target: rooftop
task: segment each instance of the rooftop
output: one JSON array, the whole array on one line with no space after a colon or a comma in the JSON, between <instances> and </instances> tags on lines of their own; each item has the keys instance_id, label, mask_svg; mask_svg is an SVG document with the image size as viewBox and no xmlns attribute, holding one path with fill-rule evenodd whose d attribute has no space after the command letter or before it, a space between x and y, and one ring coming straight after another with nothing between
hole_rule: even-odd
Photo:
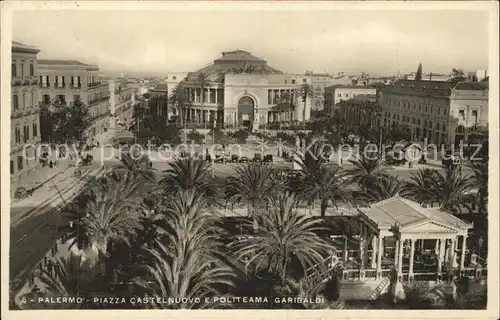
<instances>
[{"instance_id":1,"label":"rooftop","mask_svg":"<svg viewBox=\"0 0 500 320\"><path fill-rule=\"evenodd\" d=\"M375 94L360 94L350 99L349 100L361 102L369 101L370 102L376 102L377 98L377 95Z\"/></svg>"},{"instance_id":2,"label":"rooftop","mask_svg":"<svg viewBox=\"0 0 500 320\"><path fill-rule=\"evenodd\" d=\"M192 81L196 80L196 75L202 73L206 73L210 81L218 82L222 82L225 74L236 74L240 73L255 74L284 74L283 72L267 65L266 61L255 56L254 56L249 52L242 50L237 50L231 51L222 52L222 56L203 68L194 72L188 73L188 80Z\"/></svg>"},{"instance_id":3,"label":"rooftop","mask_svg":"<svg viewBox=\"0 0 500 320\"><path fill-rule=\"evenodd\" d=\"M21 43L16 41L12 41L12 49L13 51L18 50L27 50L37 52L41 51L34 46L29 45Z\"/></svg>"},{"instance_id":4,"label":"rooftop","mask_svg":"<svg viewBox=\"0 0 500 320\"><path fill-rule=\"evenodd\" d=\"M156 86L155 87L150 89L151 90L163 91L168 90L168 85L166 84L160 84Z\"/></svg>"},{"instance_id":5,"label":"rooftop","mask_svg":"<svg viewBox=\"0 0 500 320\"><path fill-rule=\"evenodd\" d=\"M445 98L450 96L454 84L450 82L437 81L415 80L397 80L393 85L384 87L382 90L384 93L388 93L419 96Z\"/></svg>"},{"instance_id":6,"label":"rooftop","mask_svg":"<svg viewBox=\"0 0 500 320\"><path fill-rule=\"evenodd\" d=\"M339 88L340 89L377 89L372 85L350 85L336 84L338 85L333 85L325 88L335 89Z\"/></svg>"},{"instance_id":7,"label":"rooftop","mask_svg":"<svg viewBox=\"0 0 500 320\"><path fill-rule=\"evenodd\" d=\"M222 52L222 57L215 60L214 59L214 63L222 62L227 61L241 61L266 62L266 61L254 56L249 52L242 50L237 49L239 50L232 51Z\"/></svg>"},{"instance_id":8,"label":"rooftop","mask_svg":"<svg viewBox=\"0 0 500 320\"><path fill-rule=\"evenodd\" d=\"M454 89L457 90L476 90L480 91L489 89L488 88L488 86L486 83L480 82L482 83L476 82L458 82Z\"/></svg>"},{"instance_id":9,"label":"rooftop","mask_svg":"<svg viewBox=\"0 0 500 320\"><path fill-rule=\"evenodd\" d=\"M38 62L39 65L72 65L91 66L78 61L72 60L57 60L43 59L39 59Z\"/></svg>"},{"instance_id":10,"label":"rooftop","mask_svg":"<svg viewBox=\"0 0 500 320\"><path fill-rule=\"evenodd\" d=\"M368 208L363 209L359 209L366 216L382 229L389 229L395 226L400 230L405 230L428 223L450 228L463 229L471 228L473 226L461 220L449 213L439 208L434 207L427 208L413 201L403 198L398 195L389 199L373 204Z\"/></svg>"}]
</instances>

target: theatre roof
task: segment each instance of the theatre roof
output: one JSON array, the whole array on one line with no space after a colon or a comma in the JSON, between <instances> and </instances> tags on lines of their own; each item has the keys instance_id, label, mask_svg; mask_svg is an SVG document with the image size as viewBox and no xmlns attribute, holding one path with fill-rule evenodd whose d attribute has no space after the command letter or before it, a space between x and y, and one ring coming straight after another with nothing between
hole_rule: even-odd
<instances>
[{"instance_id":1,"label":"theatre roof","mask_svg":"<svg viewBox=\"0 0 500 320\"><path fill-rule=\"evenodd\" d=\"M283 72L267 65L266 61L253 55L249 52L241 50L222 52L222 57L216 59L210 64L194 72L188 74L188 80L192 81L196 80L196 76L201 73L205 73L209 78L210 81L221 82L225 74L261 74L265 75L272 74L284 74Z\"/></svg>"},{"instance_id":2,"label":"theatre roof","mask_svg":"<svg viewBox=\"0 0 500 320\"><path fill-rule=\"evenodd\" d=\"M396 226L400 231L409 230L417 226L428 224L433 224L448 227L455 229L467 229L472 227L472 225L463 221L449 213L437 207L425 207L413 201L398 196L372 204L369 208L360 208L360 212L380 228L378 229L389 229ZM425 227L429 228L429 226L423 226Z\"/></svg>"}]
</instances>

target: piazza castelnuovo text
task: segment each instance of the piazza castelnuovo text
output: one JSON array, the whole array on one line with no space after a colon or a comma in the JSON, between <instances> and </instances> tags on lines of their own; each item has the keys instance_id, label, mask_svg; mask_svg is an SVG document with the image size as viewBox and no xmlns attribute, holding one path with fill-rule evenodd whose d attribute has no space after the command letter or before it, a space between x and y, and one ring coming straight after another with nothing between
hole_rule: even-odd
<instances>
[{"instance_id":1,"label":"piazza castelnuovo text","mask_svg":"<svg viewBox=\"0 0 500 320\"><path fill-rule=\"evenodd\" d=\"M49 296L45 297L39 297L30 301L25 300L24 303L28 302L42 304L80 304L84 303L107 304L155 304L174 305L186 303L207 304L239 304L243 303L256 304L266 304L270 302L278 304L293 304L297 303L308 304L320 304L325 303L325 299L321 297L310 298L308 297L277 297L255 296L228 296L196 298L178 298L168 297L148 296L142 297L138 296L124 297L90 297Z\"/></svg>"}]
</instances>

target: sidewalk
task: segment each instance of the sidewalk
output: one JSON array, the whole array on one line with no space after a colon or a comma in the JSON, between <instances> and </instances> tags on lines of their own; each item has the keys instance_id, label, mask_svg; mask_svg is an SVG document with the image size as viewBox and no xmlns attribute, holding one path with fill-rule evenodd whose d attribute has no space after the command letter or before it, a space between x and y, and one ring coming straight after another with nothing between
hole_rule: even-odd
<instances>
[{"instance_id":1,"label":"sidewalk","mask_svg":"<svg viewBox=\"0 0 500 320\"><path fill-rule=\"evenodd\" d=\"M82 181L88 175L98 171L101 168L84 167L82 168L83 174L81 178L74 177L75 167L70 167L64 172L53 179L34 192L32 196L15 202L11 202L11 228L34 213L42 210L48 206L52 207L62 201L61 196L65 197L68 192L75 187L79 187Z\"/></svg>"}]
</instances>

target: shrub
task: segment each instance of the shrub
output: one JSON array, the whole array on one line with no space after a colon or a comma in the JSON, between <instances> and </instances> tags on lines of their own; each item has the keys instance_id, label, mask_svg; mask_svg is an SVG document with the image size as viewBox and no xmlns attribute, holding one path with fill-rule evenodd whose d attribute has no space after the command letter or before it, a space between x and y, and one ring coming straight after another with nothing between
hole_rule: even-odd
<instances>
[{"instance_id":1,"label":"shrub","mask_svg":"<svg viewBox=\"0 0 500 320\"><path fill-rule=\"evenodd\" d=\"M187 135L188 142L189 141L191 141L197 144L198 144L202 143L205 137L203 134L201 134L197 131L193 129Z\"/></svg>"},{"instance_id":2,"label":"shrub","mask_svg":"<svg viewBox=\"0 0 500 320\"><path fill-rule=\"evenodd\" d=\"M23 199L27 197L28 195L28 190L26 188L21 186L17 188L14 195L15 199Z\"/></svg>"},{"instance_id":3,"label":"shrub","mask_svg":"<svg viewBox=\"0 0 500 320\"><path fill-rule=\"evenodd\" d=\"M237 131L232 134L232 138L233 138L238 142L236 143L242 144L246 143L246 141L249 135L248 131L242 129Z\"/></svg>"}]
</instances>

